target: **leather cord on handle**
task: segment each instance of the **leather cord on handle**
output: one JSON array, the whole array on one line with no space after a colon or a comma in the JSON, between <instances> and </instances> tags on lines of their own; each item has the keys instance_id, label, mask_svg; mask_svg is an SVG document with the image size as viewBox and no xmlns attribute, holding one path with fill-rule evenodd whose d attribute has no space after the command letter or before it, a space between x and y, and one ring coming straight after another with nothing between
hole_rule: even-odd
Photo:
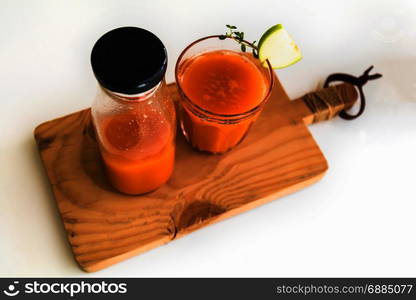
<instances>
[{"instance_id":1,"label":"leather cord on handle","mask_svg":"<svg viewBox=\"0 0 416 300\"><path fill-rule=\"evenodd\" d=\"M349 114L345 109L340 112L339 115L342 118L346 120L352 120L360 116L364 112L366 104L365 97L364 93L362 88L368 81L377 79L382 77L382 74L377 73L372 75L369 74L373 67L374 66L370 66L361 76L357 77L348 74L342 73L336 73L329 75L324 84L324 88L328 87L331 82L337 81L341 81L349 83L356 86L358 88L360 97L360 107L358 113L354 115Z\"/></svg>"}]
</instances>

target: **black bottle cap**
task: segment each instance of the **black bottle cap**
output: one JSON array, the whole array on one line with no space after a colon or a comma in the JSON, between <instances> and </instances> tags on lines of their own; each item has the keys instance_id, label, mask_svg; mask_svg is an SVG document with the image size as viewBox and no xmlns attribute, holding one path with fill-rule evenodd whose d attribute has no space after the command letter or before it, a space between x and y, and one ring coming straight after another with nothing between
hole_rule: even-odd
<instances>
[{"instance_id":1,"label":"black bottle cap","mask_svg":"<svg viewBox=\"0 0 416 300\"><path fill-rule=\"evenodd\" d=\"M92 50L91 57L91 63L94 74L99 83L105 88L113 92L121 93L130 95L145 92L158 84L163 78L165 74L167 66L167 53L163 44L159 38L147 30L135 27L122 27L110 31L103 35L95 44Z\"/></svg>"}]
</instances>

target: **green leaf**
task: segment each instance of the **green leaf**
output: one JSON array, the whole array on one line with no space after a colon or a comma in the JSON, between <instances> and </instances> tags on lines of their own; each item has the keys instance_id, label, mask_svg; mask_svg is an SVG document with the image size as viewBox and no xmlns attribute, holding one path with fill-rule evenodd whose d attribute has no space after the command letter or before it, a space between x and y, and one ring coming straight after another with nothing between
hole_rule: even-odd
<instances>
[{"instance_id":1,"label":"green leaf","mask_svg":"<svg viewBox=\"0 0 416 300\"><path fill-rule=\"evenodd\" d=\"M234 32L234 33L237 37L239 39L243 39L243 33L241 32Z\"/></svg>"},{"instance_id":2,"label":"green leaf","mask_svg":"<svg viewBox=\"0 0 416 300\"><path fill-rule=\"evenodd\" d=\"M248 43L244 41L244 36L245 36L244 32L240 31L233 31L238 28L237 27L237 26L227 24L226 26L228 29L226 34L219 36L220 37L218 38L222 40L228 37L233 39L240 44L240 47L242 52L246 52L247 51L247 47L252 48L251 51L254 57L258 58L259 56L258 51L256 45L255 45L257 41L255 41L252 43Z\"/></svg>"}]
</instances>

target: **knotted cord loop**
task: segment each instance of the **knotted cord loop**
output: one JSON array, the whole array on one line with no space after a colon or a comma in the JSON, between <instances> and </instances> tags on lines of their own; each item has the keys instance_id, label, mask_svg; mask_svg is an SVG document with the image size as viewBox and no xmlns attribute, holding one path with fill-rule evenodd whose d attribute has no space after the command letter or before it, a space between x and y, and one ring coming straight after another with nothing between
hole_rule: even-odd
<instances>
[{"instance_id":1,"label":"knotted cord loop","mask_svg":"<svg viewBox=\"0 0 416 300\"><path fill-rule=\"evenodd\" d=\"M358 113L354 115L349 114L344 108L339 114L340 117L346 120L352 120L360 116L364 112L366 104L365 97L364 93L362 88L368 81L377 79L382 77L382 74L377 73L371 75L369 74L373 67L374 66L370 66L361 76L357 77L348 74L342 73L336 73L329 75L324 84L324 88L328 87L331 82L337 81L341 81L349 83L356 86L358 88L360 97L360 107Z\"/></svg>"}]
</instances>

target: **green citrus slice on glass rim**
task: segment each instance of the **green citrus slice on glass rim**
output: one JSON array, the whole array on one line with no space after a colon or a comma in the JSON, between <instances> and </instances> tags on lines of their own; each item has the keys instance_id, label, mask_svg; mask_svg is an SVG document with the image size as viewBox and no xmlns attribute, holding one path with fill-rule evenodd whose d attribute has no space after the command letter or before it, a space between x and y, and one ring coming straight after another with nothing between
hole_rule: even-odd
<instances>
[{"instance_id":1,"label":"green citrus slice on glass rim","mask_svg":"<svg viewBox=\"0 0 416 300\"><path fill-rule=\"evenodd\" d=\"M296 63L302 59L302 55L300 50L292 38L289 34L281 24L277 24L266 31L262 36L259 41L258 48L258 53L260 61L267 66L266 60L268 59L273 69L281 69L287 67Z\"/></svg>"}]
</instances>

